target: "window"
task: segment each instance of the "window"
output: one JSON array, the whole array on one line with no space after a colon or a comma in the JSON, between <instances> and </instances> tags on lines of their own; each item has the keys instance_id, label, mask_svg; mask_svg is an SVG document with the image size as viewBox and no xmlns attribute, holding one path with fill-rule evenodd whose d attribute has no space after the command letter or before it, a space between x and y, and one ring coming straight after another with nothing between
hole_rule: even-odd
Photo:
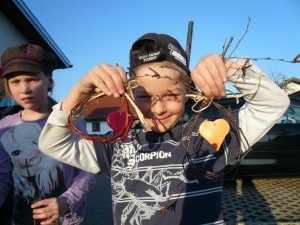
<instances>
[{"instance_id":1,"label":"window","mask_svg":"<svg viewBox=\"0 0 300 225\"><path fill-rule=\"evenodd\" d=\"M100 132L101 131L100 122L92 122L92 132Z\"/></svg>"},{"instance_id":2,"label":"window","mask_svg":"<svg viewBox=\"0 0 300 225\"><path fill-rule=\"evenodd\" d=\"M292 102L289 107L285 113L281 118L279 122L282 124L299 124L300 122L300 104L296 102Z\"/></svg>"}]
</instances>

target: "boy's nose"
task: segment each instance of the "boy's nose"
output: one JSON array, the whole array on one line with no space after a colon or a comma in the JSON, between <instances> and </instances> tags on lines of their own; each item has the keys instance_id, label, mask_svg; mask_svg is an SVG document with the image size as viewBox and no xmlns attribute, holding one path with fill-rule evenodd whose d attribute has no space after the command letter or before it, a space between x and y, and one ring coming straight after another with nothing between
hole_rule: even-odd
<instances>
[{"instance_id":1,"label":"boy's nose","mask_svg":"<svg viewBox=\"0 0 300 225\"><path fill-rule=\"evenodd\" d=\"M155 100L152 105L152 113L157 115L161 115L165 113L167 110L165 102L160 99L155 99Z\"/></svg>"}]
</instances>

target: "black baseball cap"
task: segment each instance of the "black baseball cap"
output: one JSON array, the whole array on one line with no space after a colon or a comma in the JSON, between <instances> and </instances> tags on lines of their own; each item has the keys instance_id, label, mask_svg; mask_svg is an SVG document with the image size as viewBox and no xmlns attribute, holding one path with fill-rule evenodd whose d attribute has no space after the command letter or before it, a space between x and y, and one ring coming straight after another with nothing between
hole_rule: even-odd
<instances>
[{"instance_id":1,"label":"black baseball cap","mask_svg":"<svg viewBox=\"0 0 300 225\"><path fill-rule=\"evenodd\" d=\"M134 42L130 51L130 69L133 69L143 64L154 62L170 61L176 64L186 71L188 75L190 74L188 59L187 55L185 51L176 39L170 36L165 34L151 33L147 33L139 38Z\"/></svg>"}]
</instances>

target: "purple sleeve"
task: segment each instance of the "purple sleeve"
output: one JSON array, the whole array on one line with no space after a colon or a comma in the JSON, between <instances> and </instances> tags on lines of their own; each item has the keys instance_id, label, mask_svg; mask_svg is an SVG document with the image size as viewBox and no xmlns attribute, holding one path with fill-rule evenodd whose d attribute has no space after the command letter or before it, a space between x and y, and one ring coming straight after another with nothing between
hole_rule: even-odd
<instances>
[{"instance_id":1,"label":"purple sleeve","mask_svg":"<svg viewBox=\"0 0 300 225\"><path fill-rule=\"evenodd\" d=\"M65 164L64 166L65 168L65 172L69 171L70 172L65 174L65 178L67 189L68 190L59 197L64 199L68 205L72 214L83 215L84 213L86 202L87 194L89 193L93 186L96 182L96 175L83 171L71 166ZM69 175L73 174L73 176Z\"/></svg>"},{"instance_id":2,"label":"purple sleeve","mask_svg":"<svg viewBox=\"0 0 300 225\"><path fill-rule=\"evenodd\" d=\"M9 156L4 149L0 145L0 207L2 206L7 196L11 190L13 182L12 179L12 166L11 161Z\"/></svg>"}]
</instances>

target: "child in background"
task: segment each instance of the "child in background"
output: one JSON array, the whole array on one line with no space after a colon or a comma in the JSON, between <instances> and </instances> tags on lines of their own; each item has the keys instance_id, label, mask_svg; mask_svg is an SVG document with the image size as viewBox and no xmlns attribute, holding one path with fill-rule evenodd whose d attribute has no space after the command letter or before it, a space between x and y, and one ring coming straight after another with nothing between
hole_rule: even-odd
<instances>
[{"instance_id":1,"label":"child in background","mask_svg":"<svg viewBox=\"0 0 300 225\"><path fill-rule=\"evenodd\" d=\"M219 98L226 94L224 83L227 81L232 84L245 96L246 104L233 115L251 146L258 140L270 129L286 110L289 104L289 99L277 85L265 76L260 77L261 74L249 67L245 70L242 66L229 60L224 63L221 56L216 54L208 55L201 59L191 73L188 67L188 59L185 52L176 39L166 34L147 33L134 42L130 51L130 78L136 80L139 84L137 88L126 90L125 85L127 79L125 70L118 65L114 66L104 63L95 67L76 84L68 95L62 102L55 106L41 134L39 141L40 149L46 154L58 160L93 173L99 173L110 178L112 186L113 214L115 224L169 224L176 225L223 224L222 199L223 169L228 163L239 155L239 151L246 152L248 148L243 139L238 138L236 131L232 126L218 151L205 139L199 134L198 129L204 120L198 117L191 132L188 132L191 125L184 119L186 96L189 92L190 76L195 84L208 99ZM100 91L106 95L117 98L128 91L135 103L142 113L147 126L141 129L131 129L126 139L121 139L113 144L107 144L86 140L71 132L68 127L68 116L71 109L88 96ZM100 138L110 138L116 135L115 131L111 131ZM208 178L201 171L208 172L215 175ZM253 93L259 83L259 88Z\"/></svg>"},{"instance_id":2,"label":"child in background","mask_svg":"<svg viewBox=\"0 0 300 225\"><path fill-rule=\"evenodd\" d=\"M65 225L72 224L81 224L83 221L87 195L91 189L95 182L95 175L78 169L72 166L57 161L43 154L38 147L38 140L42 129L45 124L55 102L48 96L48 92L52 92L53 86L52 72L56 67L56 60L55 56L38 45L28 44L24 44L11 47L5 50L1 57L1 64L3 68L2 80L4 79L7 95L16 101L24 109L15 114L7 116L0 121L0 205L1 207L13 187L13 207L12 224L21 225L46 224L52 224L56 223ZM35 210L43 210L42 214Z\"/></svg>"}]
</instances>

